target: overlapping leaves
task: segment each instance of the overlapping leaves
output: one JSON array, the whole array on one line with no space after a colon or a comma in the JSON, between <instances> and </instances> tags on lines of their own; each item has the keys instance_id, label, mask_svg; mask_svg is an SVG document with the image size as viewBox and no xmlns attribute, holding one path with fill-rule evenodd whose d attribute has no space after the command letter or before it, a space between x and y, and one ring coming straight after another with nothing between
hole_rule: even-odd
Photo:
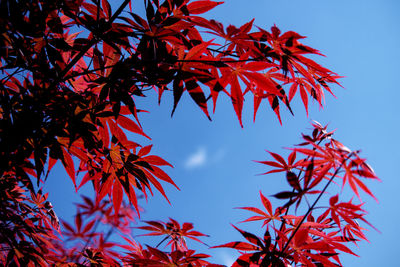
<instances>
[{"instance_id":1,"label":"overlapping leaves","mask_svg":"<svg viewBox=\"0 0 400 267\"><path fill-rule=\"evenodd\" d=\"M282 34L276 25L269 30L253 26L254 20L237 27L199 16L223 3L209 0L190 1L186 0L145 1L144 17L133 9L131 1L125 0L115 10L108 1L64 0L0 1L0 69L2 73L0 87L0 178L2 205L2 225L7 225L1 233L1 263L22 265L73 264L84 258L84 264L115 266L122 256L110 249L115 245L95 230L99 216L93 214L101 213L105 222L125 234L134 215L139 215L138 193L147 197L156 189L167 199L161 180L178 188L162 168L171 165L160 157L150 154L152 147L128 140L127 131L134 134L136 139L148 138L138 118L143 111L138 107L139 99L155 88L160 99L171 90L174 98L172 113L176 110L185 90L209 119L209 100L214 110L221 91L230 98L240 126L246 94L253 94L254 118L264 98L281 122L281 103L292 113L290 103L298 91L307 111L311 97L322 106L325 90L332 94L330 84L337 84L338 75L308 58L321 53L301 43L303 36L291 31ZM361 228L350 222L356 219L366 222L360 206L331 201L331 207L314 222L310 212L306 223L298 216L291 217L287 213L291 204L299 205L312 194L318 194L323 181L342 178L342 187L348 183L359 199L361 190L373 196L362 179L377 179L373 171L357 153L350 151L331 137L321 125L313 124L316 128L311 136L304 136L305 142L290 154L287 161L277 154L270 153L274 160L261 162L274 168L271 172L285 172L292 191L280 192L275 197L287 200L283 208L277 208L273 213L270 201L261 194L265 211L249 207L242 208L258 214L245 221L263 220L265 225L281 221L281 229L272 228L276 234L274 247L268 230L263 240L239 230L250 243L229 243L228 247L254 249L253 255L244 254L236 261L239 265L249 263L280 266L291 261L311 265L315 262L329 265L329 257L339 263L335 250L350 252L340 243L344 240L356 241L354 236L364 239ZM86 240L87 244L65 249L53 234L59 230L57 217L46 195L35 191L34 182L40 187L58 160L62 164L77 190L90 182L95 190L95 200L80 206L73 225L64 222L66 238ZM192 225L187 223L182 225L171 219L169 223L149 222L140 229L153 231L152 235L166 234L172 249L171 254L151 247L144 250L137 246L122 260L128 264L167 266L171 264L201 266L208 264L204 259L208 256L187 249L184 236L195 240L203 234L192 230ZM338 224L338 231L324 234L325 225L335 228ZM124 197L134 206L135 212L124 201ZM295 161L300 153L307 158ZM83 173L83 179L77 179L77 173ZM345 170L342 177L337 170Z\"/></svg>"},{"instance_id":2,"label":"overlapping leaves","mask_svg":"<svg viewBox=\"0 0 400 267\"><path fill-rule=\"evenodd\" d=\"M285 266L289 264L296 264L310 266L342 266L338 254L342 252L357 255L349 249L347 243L351 242L356 243L361 240L367 240L360 222L364 223L375 229L365 218L367 213L361 208L363 204L354 204L352 200L345 202L339 202L339 193L329 199L329 207L318 206L320 200L326 192L327 188L342 183L342 187L349 183L349 187L360 200L360 195L355 183L366 193L375 198L371 192L364 184L367 179L378 179L367 163L359 156L359 152L351 151L332 137L333 132L327 132L327 126L323 127L318 122L313 122L314 129L311 136L303 135L304 142L297 147L292 148L287 161L281 156L275 153L269 152L273 159L259 162L273 168L265 174L286 172L286 179L292 191L282 191L272 196L280 200L286 200L285 204L276 208L274 213L270 200L260 192L261 201L264 207L265 211L255 207L244 207L240 208L257 214L242 222L263 221L263 225L268 233L268 246L262 243L267 242L267 238L262 239L253 234L246 232L235 227L250 243L242 242L232 242L216 247L226 247L245 252L235 262L234 266L248 266L252 264L259 266ZM306 213L298 216L298 208L304 206L301 210ZM294 205L295 209L288 213ZM269 232L272 228L272 238Z\"/></svg>"}]
</instances>

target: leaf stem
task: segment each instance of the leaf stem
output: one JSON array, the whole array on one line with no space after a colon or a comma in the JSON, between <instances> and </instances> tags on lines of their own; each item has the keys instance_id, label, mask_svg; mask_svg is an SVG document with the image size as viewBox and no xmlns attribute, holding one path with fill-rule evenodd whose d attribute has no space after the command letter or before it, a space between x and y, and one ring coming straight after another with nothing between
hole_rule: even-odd
<instances>
[{"instance_id":1,"label":"leaf stem","mask_svg":"<svg viewBox=\"0 0 400 267\"><path fill-rule=\"evenodd\" d=\"M68 72L84 55L98 40L94 38L80 51L78 55L75 56L72 60L63 70L59 75L59 79L63 80L65 76ZM123 9L127 6L130 1L131 0L125 0L111 18L108 22L110 26L116 18L122 13ZM61 81L56 81L54 85Z\"/></svg>"},{"instance_id":2,"label":"leaf stem","mask_svg":"<svg viewBox=\"0 0 400 267\"><path fill-rule=\"evenodd\" d=\"M159 242L156 246L157 249L163 242L169 238L169 236L167 236Z\"/></svg>"},{"instance_id":3,"label":"leaf stem","mask_svg":"<svg viewBox=\"0 0 400 267\"><path fill-rule=\"evenodd\" d=\"M284 219L282 219L280 229L279 231L282 231L283 228L286 220ZM298 174L297 177L300 182L300 177L303 171L303 169L301 169ZM290 207L290 205L288 205L285 212L285 216L287 215ZM292 200L292 196L291 196L288 203L283 206L284 208L289 202L290 204ZM323 138L316 144L318 145L324 140L326 139L324 138ZM308 156L306 159L307 162L309 160L311 156ZM277 242L275 242L274 249L275 251L277 244ZM317 150L316 149L316 147L313 147L313 151ZM295 190L294 187L292 191L294 194ZM313 162L314 158L312 161Z\"/></svg>"},{"instance_id":4,"label":"leaf stem","mask_svg":"<svg viewBox=\"0 0 400 267\"><path fill-rule=\"evenodd\" d=\"M342 161L340 165L335 171L331 177L328 182L325 186L312 205L305 214L300 222L296 227L293 233L290 237L287 242L283 248L281 252L284 253L284 252L287 248L297 232L300 228L301 224L302 225L306 218L313 209L314 207L322 196L330 184L336 176L344 164L354 153L355 152L352 152Z\"/></svg>"}]
</instances>

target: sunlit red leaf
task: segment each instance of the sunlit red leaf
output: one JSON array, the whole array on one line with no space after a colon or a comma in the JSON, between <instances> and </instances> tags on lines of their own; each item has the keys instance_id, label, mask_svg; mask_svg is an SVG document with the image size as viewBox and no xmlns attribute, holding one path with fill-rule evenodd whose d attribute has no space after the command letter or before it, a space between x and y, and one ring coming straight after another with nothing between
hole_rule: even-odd
<instances>
[{"instance_id":1,"label":"sunlit red leaf","mask_svg":"<svg viewBox=\"0 0 400 267\"><path fill-rule=\"evenodd\" d=\"M201 14L206 12L210 10L223 3L224 2L205 1L194 1L190 3L187 6L188 9L190 14Z\"/></svg>"},{"instance_id":2,"label":"sunlit red leaf","mask_svg":"<svg viewBox=\"0 0 400 267\"><path fill-rule=\"evenodd\" d=\"M66 171L70 177L73 183L75 188L76 188L75 174L75 170L74 163L71 156L67 151L65 148L62 148L64 160L63 158L62 162Z\"/></svg>"}]
</instances>

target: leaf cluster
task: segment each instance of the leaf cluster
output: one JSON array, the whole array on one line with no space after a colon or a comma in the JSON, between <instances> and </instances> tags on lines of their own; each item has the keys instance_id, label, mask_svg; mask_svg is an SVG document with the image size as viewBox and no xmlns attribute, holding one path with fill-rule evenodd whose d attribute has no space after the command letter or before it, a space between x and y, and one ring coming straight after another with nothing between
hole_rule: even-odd
<instances>
[{"instance_id":1,"label":"leaf cluster","mask_svg":"<svg viewBox=\"0 0 400 267\"><path fill-rule=\"evenodd\" d=\"M124 0L114 9L108 0L27 0L21 1L5 0L0 2L0 238L0 262L5 265L27 266L53 264L61 266L113 266L122 264L138 266L214 266L203 260L209 256L188 249L185 237L199 242L203 234L194 230L191 223L180 224L171 218L169 222L149 221L138 229L150 231L149 235L164 235L172 251L162 251L155 247L144 248L131 238L126 237L142 209L138 202L142 195L147 201L156 189L169 202L164 189L165 183L180 189L164 170L172 164L152 152L152 145L144 144L142 140L151 140L140 123L140 116L147 111L141 107L143 98L154 90L160 102L164 94L170 94L173 99L171 115L175 112L183 94L187 92L197 106L210 120L220 94L228 96L241 127L245 95L250 94L254 101L254 119L263 99L281 123L280 107L285 107L292 113L291 103L298 91L307 113L310 98L322 106L325 92L333 94L330 86L338 83L338 75L310 58L322 53L300 42L304 37L292 31L282 33L276 25L267 30L256 26L252 20L238 27L232 25L226 26L216 20L203 18L203 14L223 3L209 0L145 0L144 12L140 12L133 1ZM227 247L256 252L241 256L236 264L282 265L291 261L301 264L327 264L331 258L339 264L337 250L348 252L342 242L365 237L355 220L366 221L360 205L331 198L331 206L316 219L312 215L314 204L303 217L287 213L292 205L299 207L312 194L319 198L333 180L342 180L342 186L348 184L359 199L359 190L373 196L362 178L378 179L358 153L349 151L319 124L314 124L315 130L311 136L304 136L304 143L294 149L286 162L279 154L269 153L275 160L261 162L275 168L268 172L285 172L291 190L273 195L287 202L273 211L268 199L260 194L267 212L251 207L243 208L258 213L245 221L262 220L267 228L262 239L240 230L250 243L228 243ZM78 204L74 224L63 221L61 228L53 208L42 188L57 161L63 165L77 192L82 186L91 185L94 191L94 198L84 197L83 204ZM107 240L117 230L129 245L118 245ZM106 234L98 229L99 223L109 230ZM125 254L116 250L118 246L127 250ZM328 183L325 188L319 188L324 182ZM296 161L299 154L306 157ZM271 228L276 236L270 237ZM280 222L281 228L274 228Z\"/></svg>"}]
</instances>

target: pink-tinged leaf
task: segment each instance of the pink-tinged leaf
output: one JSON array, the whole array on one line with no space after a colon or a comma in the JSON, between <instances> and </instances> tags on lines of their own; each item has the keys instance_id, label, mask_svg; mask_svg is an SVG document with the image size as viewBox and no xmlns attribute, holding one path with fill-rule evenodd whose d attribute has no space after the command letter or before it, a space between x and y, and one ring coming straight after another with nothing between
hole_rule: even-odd
<instances>
[{"instance_id":1,"label":"pink-tinged leaf","mask_svg":"<svg viewBox=\"0 0 400 267\"><path fill-rule=\"evenodd\" d=\"M303 64L309 66L307 67L311 67L316 70L322 72L327 73L331 73L331 71L330 70L323 67L314 61L310 59L300 55L296 55L296 59L297 57Z\"/></svg>"},{"instance_id":2,"label":"pink-tinged leaf","mask_svg":"<svg viewBox=\"0 0 400 267\"><path fill-rule=\"evenodd\" d=\"M71 156L67 151L66 148L62 147L63 157L63 158L62 162L67 173L70 177L73 183L76 190L77 190L76 182L75 177L75 170L74 163Z\"/></svg>"},{"instance_id":3,"label":"pink-tinged leaf","mask_svg":"<svg viewBox=\"0 0 400 267\"><path fill-rule=\"evenodd\" d=\"M292 60L293 61L290 61L294 66L307 80L313 87L317 87L316 86L314 79L311 75L310 72L305 70L301 65L296 62Z\"/></svg>"},{"instance_id":4,"label":"pink-tinged leaf","mask_svg":"<svg viewBox=\"0 0 400 267\"><path fill-rule=\"evenodd\" d=\"M142 157L142 161L143 160L149 163L151 165L164 166L168 165L167 166L173 167L172 165L160 157L155 155L148 155L150 156Z\"/></svg>"},{"instance_id":5,"label":"pink-tinged leaf","mask_svg":"<svg viewBox=\"0 0 400 267\"><path fill-rule=\"evenodd\" d=\"M303 148L293 148L295 149L290 149L292 150L306 155L312 157L324 158L326 157L322 154L314 150Z\"/></svg>"},{"instance_id":6,"label":"pink-tinged leaf","mask_svg":"<svg viewBox=\"0 0 400 267\"><path fill-rule=\"evenodd\" d=\"M267 165L274 167L280 168L284 168L284 166L276 162L272 161L254 161L256 162ZM279 170L282 171L284 170Z\"/></svg>"},{"instance_id":7,"label":"pink-tinged leaf","mask_svg":"<svg viewBox=\"0 0 400 267\"><path fill-rule=\"evenodd\" d=\"M331 212L331 215L333 220L337 225L339 228L340 229L341 229L341 225L340 220L338 216L335 212Z\"/></svg>"},{"instance_id":8,"label":"pink-tinged leaf","mask_svg":"<svg viewBox=\"0 0 400 267\"><path fill-rule=\"evenodd\" d=\"M272 206L270 202L267 197L265 197L262 193L260 189L260 197L264 206L268 212L268 213L272 215Z\"/></svg>"},{"instance_id":9,"label":"pink-tinged leaf","mask_svg":"<svg viewBox=\"0 0 400 267\"><path fill-rule=\"evenodd\" d=\"M278 154L271 152L267 150L265 150L269 153L270 153L271 156L275 158L275 160L276 160L282 164L283 166L287 167L287 165L283 157L282 157Z\"/></svg>"},{"instance_id":10,"label":"pink-tinged leaf","mask_svg":"<svg viewBox=\"0 0 400 267\"><path fill-rule=\"evenodd\" d=\"M5 84L8 88L16 92L17 93L21 92L20 91L20 88L23 88L20 82L13 76L11 76L12 83L11 81L6 81Z\"/></svg>"},{"instance_id":11,"label":"pink-tinged leaf","mask_svg":"<svg viewBox=\"0 0 400 267\"><path fill-rule=\"evenodd\" d=\"M232 248L237 250L248 251L256 251L260 249L256 246L248 243L242 242L230 242L225 244L211 247L212 248Z\"/></svg>"},{"instance_id":12,"label":"pink-tinged leaf","mask_svg":"<svg viewBox=\"0 0 400 267\"><path fill-rule=\"evenodd\" d=\"M291 102L297 91L298 85L295 81L291 86L289 90L289 102Z\"/></svg>"},{"instance_id":13,"label":"pink-tinged leaf","mask_svg":"<svg viewBox=\"0 0 400 267\"><path fill-rule=\"evenodd\" d=\"M174 102L172 111L171 116L172 117L174 113L182 95L184 91L183 85L183 81L179 79L180 80L176 79L173 82L173 92Z\"/></svg>"},{"instance_id":14,"label":"pink-tinged leaf","mask_svg":"<svg viewBox=\"0 0 400 267\"><path fill-rule=\"evenodd\" d=\"M251 261L251 256L254 254L249 253L245 253L241 255L237 258L237 259L232 265L231 267L238 267L249 266L253 266L249 264L252 260ZM282 266L284 266L283 264Z\"/></svg>"},{"instance_id":15,"label":"pink-tinged leaf","mask_svg":"<svg viewBox=\"0 0 400 267\"><path fill-rule=\"evenodd\" d=\"M253 234L242 230L233 225L232 226L238 231L239 231L246 240L259 247L263 247L263 245L261 241L258 237Z\"/></svg>"},{"instance_id":16,"label":"pink-tinged leaf","mask_svg":"<svg viewBox=\"0 0 400 267\"><path fill-rule=\"evenodd\" d=\"M243 68L247 70L248 71L259 71L263 70L267 68L276 67L276 64L260 61L254 61L246 64Z\"/></svg>"},{"instance_id":17,"label":"pink-tinged leaf","mask_svg":"<svg viewBox=\"0 0 400 267\"><path fill-rule=\"evenodd\" d=\"M36 171L34 169L30 168L23 168L23 171L30 175L34 177L37 177Z\"/></svg>"},{"instance_id":18,"label":"pink-tinged leaf","mask_svg":"<svg viewBox=\"0 0 400 267\"><path fill-rule=\"evenodd\" d=\"M131 132L139 134L146 137L151 140L151 138L145 134L142 130L135 122L124 116L120 115L117 119L116 121L117 123L118 124L125 129Z\"/></svg>"},{"instance_id":19,"label":"pink-tinged leaf","mask_svg":"<svg viewBox=\"0 0 400 267\"><path fill-rule=\"evenodd\" d=\"M377 203L378 201L378 200L369 189L363 182L358 179L354 179L360 188L369 195L373 198L374 198Z\"/></svg>"},{"instance_id":20,"label":"pink-tinged leaf","mask_svg":"<svg viewBox=\"0 0 400 267\"><path fill-rule=\"evenodd\" d=\"M77 189L78 190L89 181L94 180L94 181L100 178L101 178L101 173L95 173L94 176L90 176L89 172L87 172L82 179L80 184Z\"/></svg>"},{"instance_id":21,"label":"pink-tinged leaf","mask_svg":"<svg viewBox=\"0 0 400 267\"><path fill-rule=\"evenodd\" d=\"M111 174L106 180L105 182L101 184L101 187L99 193L98 191L98 196L97 201L101 201L104 197L106 195L111 191L111 189L113 182L114 176L113 178Z\"/></svg>"},{"instance_id":22,"label":"pink-tinged leaf","mask_svg":"<svg viewBox=\"0 0 400 267\"><path fill-rule=\"evenodd\" d=\"M253 18L252 20L246 23L239 28L240 32L245 33L247 33L252 29L253 25L255 19Z\"/></svg>"},{"instance_id":23,"label":"pink-tinged leaf","mask_svg":"<svg viewBox=\"0 0 400 267\"><path fill-rule=\"evenodd\" d=\"M214 83L210 84L211 95L213 103L213 113L215 113L216 105L219 93L219 92L223 91L226 92L225 88L223 87L222 86L220 82L216 79L216 80ZM214 69L212 69L211 72L212 76L216 78L216 77L220 77L218 75L218 72Z\"/></svg>"},{"instance_id":24,"label":"pink-tinged leaf","mask_svg":"<svg viewBox=\"0 0 400 267\"><path fill-rule=\"evenodd\" d=\"M258 175L265 175L273 173L283 172L287 170L278 169L280 170L272 170Z\"/></svg>"},{"instance_id":25,"label":"pink-tinged leaf","mask_svg":"<svg viewBox=\"0 0 400 267\"><path fill-rule=\"evenodd\" d=\"M48 171L46 172L50 172L52 168L53 168L57 161L58 160L51 157L49 158L48 167Z\"/></svg>"},{"instance_id":26,"label":"pink-tinged leaf","mask_svg":"<svg viewBox=\"0 0 400 267\"><path fill-rule=\"evenodd\" d=\"M254 99L253 101L254 105L253 118L253 122L255 122L257 112L261 102L262 98L256 94L254 94Z\"/></svg>"},{"instance_id":27,"label":"pink-tinged leaf","mask_svg":"<svg viewBox=\"0 0 400 267\"><path fill-rule=\"evenodd\" d=\"M267 214L261 210L257 208L253 207L239 207L236 209L242 209L250 211L257 213L261 215L267 216ZM261 217L264 218L266 217Z\"/></svg>"},{"instance_id":28,"label":"pink-tinged leaf","mask_svg":"<svg viewBox=\"0 0 400 267\"><path fill-rule=\"evenodd\" d=\"M210 41L201 43L202 44L197 45L190 49L188 53L186 54L185 59L186 60L190 60L193 58L197 58L201 55L202 55L204 51L207 51L207 47L213 44L211 39Z\"/></svg>"},{"instance_id":29,"label":"pink-tinged leaf","mask_svg":"<svg viewBox=\"0 0 400 267\"><path fill-rule=\"evenodd\" d=\"M146 176L153 186L162 194L169 204L171 204L162 186L148 171L144 170L143 171L147 174Z\"/></svg>"},{"instance_id":30,"label":"pink-tinged leaf","mask_svg":"<svg viewBox=\"0 0 400 267\"><path fill-rule=\"evenodd\" d=\"M357 174L358 174L358 175L366 178L370 178L377 179L377 177L374 173L370 171L365 169L360 169L362 170L357 170L353 172Z\"/></svg>"},{"instance_id":31,"label":"pink-tinged leaf","mask_svg":"<svg viewBox=\"0 0 400 267\"><path fill-rule=\"evenodd\" d=\"M63 226L70 232L74 232L74 230L72 226L66 222L64 221L62 221Z\"/></svg>"},{"instance_id":32,"label":"pink-tinged leaf","mask_svg":"<svg viewBox=\"0 0 400 267\"><path fill-rule=\"evenodd\" d=\"M69 148L69 152L73 155L80 159L81 161L86 162L90 159L89 158L87 154L85 152L78 148L74 146L72 146Z\"/></svg>"},{"instance_id":33,"label":"pink-tinged leaf","mask_svg":"<svg viewBox=\"0 0 400 267\"><path fill-rule=\"evenodd\" d=\"M284 40L289 39L297 40L299 39L303 39L307 37L303 36L302 36L296 32L292 31L288 31L284 33L280 36L280 39Z\"/></svg>"},{"instance_id":34,"label":"pink-tinged leaf","mask_svg":"<svg viewBox=\"0 0 400 267\"><path fill-rule=\"evenodd\" d=\"M145 146L140 149L137 155L140 157L147 155L150 152L153 145L147 145L149 146Z\"/></svg>"},{"instance_id":35,"label":"pink-tinged leaf","mask_svg":"<svg viewBox=\"0 0 400 267\"><path fill-rule=\"evenodd\" d=\"M317 177L314 179L308 188L312 188L319 184L331 168L331 164L328 164L322 168L319 172Z\"/></svg>"},{"instance_id":36,"label":"pink-tinged leaf","mask_svg":"<svg viewBox=\"0 0 400 267\"><path fill-rule=\"evenodd\" d=\"M353 252L347 247L344 245L337 242L330 242L330 244L334 246L337 249L342 251L353 255L359 257L358 255Z\"/></svg>"},{"instance_id":37,"label":"pink-tinged leaf","mask_svg":"<svg viewBox=\"0 0 400 267\"><path fill-rule=\"evenodd\" d=\"M356 180L358 179L350 178L349 177L348 181L351 188L361 202L361 198L359 194L357 186L354 182L354 180ZM346 174L345 177L347 176Z\"/></svg>"},{"instance_id":38,"label":"pink-tinged leaf","mask_svg":"<svg viewBox=\"0 0 400 267\"><path fill-rule=\"evenodd\" d=\"M307 253L305 254L317 262L319 262L323 265L321 266L332 267L337 267L338 265L333 263L328 260L329 259L328 257L324 255L322 256L317 254ZM324 251L329 250L330 246L326 243L321 241L319 242L315 242L309 245L306 245L302 247L305 249L312 249Z\"/></svg>"},{"instance_id":39,"label":"pink-tinged leaf","mask_svg":"<svg viewBox=\"0 0 400 267\"><path fill-rule=\"evenodd\" d=\"M122 186L119 181L119 179L115 179L113 186L113 190L112 199L115 212L115 214L119 214L119 210L123 199L123 191Z\"/></svg>"},{"instance_id":40,"label":"pink-tinged leaf","mask_svg":"<svg viewBox=\"0 0 400 267\"><path fill-rule=\"evenodd\" d=\"M330 228L333 226L326 224L319 223L313 222L304 222L302 225L302 227L309 228L307 227L318 228Z\"/></svg>"},{"instance_id":41,"label":"pink-tinged leaf","mask_svg":"<svg viewBox=\"0 0 400 267\"><path fill-rule=\"evenodd\" d=\"M224 2L205 1L194 1L196 2L192 2L187 5L187 9L188 9L190 14L201 14L206 12L210 10L223 3Z\"/></svg>"},{"instance_id":42,"label":"pink-tinged leaf","mask_svg":"<svg viewBox=\"0 0 400 267\"><path fill-rule=\"evenodd\" d=\"M191 79L185 82L186 88L186 89L191 97L195 102L202 110L205 114L210 121L211 119L211 118L209 114L207 104L207 100L205 96L203 91L199 85L194 79Z\"/></svg>"},{"instance_id":43,"label":"pink-tinged leaf","mask_svg":"<svg viewBox=\"0 0 400 267\"><path fill-rule=\"evenodd\" d=\"M263 220L264 221L263 226L267 224L267 223L272 220L265 217L267 216L253 216L251 217L250 217L243 221L239 222L240 223L248 222L257 221Z\"/></svg>"},{"instance_id":44,"label":"pink-tinged leaf","mask_svg":"<svg viewBox=\"0 0 400 267\"><path fill-rule=\"evenodd\" d=\"M107 122L109 126L111 132L113 136L115 136L120 142L124 143L128 141L126 135L121 129L114 121L110 120L107 121Z\"/></svg>"},{"instance_id":45,"label":"pink-tinged leaf","mask_svg":"<svg viewBox=\"0 0 400 267\"><path fill-rule=\"evenodd\" d=\"M102 0L102 6L105 13L108 19L109 18L111 17L111 7L108 1L109 0Z\"/></svg>"},{"instance_id":46,"label":"pink-tinged leaf","mask_svg":"<svg viewBox=\"0 0 400 267\"><path fill-rule=\"evenodd\" d=\"M277 88L277 84L271 81L271 79L260 73L256 72L245 72L242 74L251 81L255 83L258 87L269 93L273 95L280 96L281 96L281 94Z\"/></svg>"},{"instance_id":47,"label":"pink-tinged leaf","mask_svg":"<svg viewBox=\"0 0 400 267\"><path fill-rule=\"evenodd\" d=\"M82 222L81 214L79 212L75 217L75 224L77 228L78 232L79 231L81 230Z\"/></svg>"},{"instance_id":48,"label":"pink-tinged leaf","mask_svg":"<svg viewBox=\"0 0 400 267\"><path fill-rule=\"evenodd\" d=\"M146 20L145 20L141 17L138 15L134 13L132 13L132 16L137 23L141 26L146 29L149 29L150 28L149 25Z\"/></svg>"},{"instance_id":49,"label":"pink-tinged leaf","mask_svg":"<svg viewBox=\"0 0 400 267\"><path fill-rule=\"evenodd\" d=\"M134 206L139 218L140 218L140 208L139 208L135 191L136 190L132 187L134 186L129 185L129 192L124 188L125 193L128 195L129 200L133 205Z\"/></svg>"},{"instance_id":50,"label":"pink-tinged leaf","mask_svg":"<svg viewBox=\"0 0 400 267\"><path fill-rule=\"evenodd\" d=\"M160 179L169 183L173 185L179 190L180 190L179 188L169 176L161 169L155 166L152 166L152 170L150 170L151 173Z\"/></svg>"},{"instance_id":51,"label":"pink-tinged leaf","mask_svg":"<svg viewBox=\"0 0 400 267\"><path fill-rule=\"evenodd\" d=\"M308 117L308 96L306 91L303 85L301 83L300 85L300 92L301 98L303 102L304 106L306 110L307 115Z\"/></svg>"},{"instance_id":52,"label":"pink-tinged leaf","mask_svg":"<svg viewBox=\"0 0 400 267\"><path fill-rule=\"evenodd\" d=\"M89 3L83 2L82 5L88 12L95 16L96 16L98 10L97 6ZM103 12L99 12L100 18L104 18L104 16Z\"/></svg>"},{"instance_id":53,"label":"pink-tinged leaf","mask_svg":"<svg viewBox=\"0 0 400 267\"><path fill-rule=\"evenodd\" d=\"M231 99L234 109L239 120L239 122L242 128L243 128L242 118L242 114L243 104L244 98L238 80L236 76L233 76L232 78L233 80L231 84Z\"/></svg>"},{"instance_id":54,"label":"pink-tinged leaf","mask_svg":"<svg viewBox=\"0 0 400 267\"><path fill-rule=\"evenodd\" d=\"M93 228L94 224L96 221L97 220L93 220L91 221L86 225L82 231L82 233L87 233Z\"/></svg>"},{"instance_id":55,"label":"pink-tinged leaf","mask_svg":"<svg viewBox=\"0 0 400 267\"><path fill-rule=\"evenodd\" d=\"M329 202L331 206L333 206L337 203L339 198L338 195L338 194L330 198Z\"/></svg>"},{"instance_id":56,"label":"pink-tinged leaf","mask_svg":"<svg viewBox=\"0 0 400 267\"><path fill-rule=\"evenodd\" d=\"M294 237L294 241L293 241L296 247L299 247L303 245L307 240L309 236L309 230L306 228L300 228L297 232Z\"/></svg>"},{"instance_id":57,"label":"pink-tinged leaf","mask_svg":"<svg viewBox=\"0 0 400 267\"><path fill-rule=\"evenodd\" d=\"M155 256L159 259L160 259L165 262L170 262L169 257L163 252L155 248L153 248L149 246L147 246L147 248L151 254ZM163 266L165 265L160 265Z\"/></svg>"}]
</instances>

